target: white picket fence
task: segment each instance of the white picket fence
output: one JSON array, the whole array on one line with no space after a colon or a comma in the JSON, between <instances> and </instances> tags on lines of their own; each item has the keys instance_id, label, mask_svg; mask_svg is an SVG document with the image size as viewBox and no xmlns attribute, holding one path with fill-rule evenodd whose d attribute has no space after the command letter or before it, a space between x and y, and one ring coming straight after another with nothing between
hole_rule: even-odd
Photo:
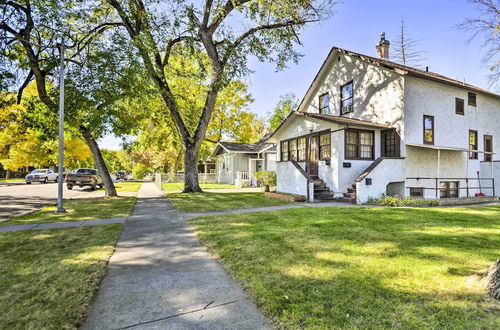
<instances>
[{"instance_id":1,"label":"white picket fence","mask_svg":"<svg viewBox=\"0 0 500 330\"><path fill-rule=\"evenodd\" d=\"M174 174L170 173L168 174L164 174L156 173L155 176L155 183L157 187L161 190L162 190L162 184L163 182L170 183L183 183L184 181L184 174ZM200 183L217 183L217 177L215 173L198 173L198 178Z\"/></svg>"}]
</instances>

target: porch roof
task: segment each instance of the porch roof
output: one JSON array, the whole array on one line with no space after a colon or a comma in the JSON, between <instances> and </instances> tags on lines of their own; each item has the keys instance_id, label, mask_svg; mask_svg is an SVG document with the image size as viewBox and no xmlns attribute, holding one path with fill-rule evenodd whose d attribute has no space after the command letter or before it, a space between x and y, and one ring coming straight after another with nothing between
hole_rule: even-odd
<instances>
[{"instance_id":1,"label":"porch roof","mask_svg":"<svg viewBox=\"0 0 500 330\"><path fill-rule=\"evenodd\" d=\"M390 128L390 125L386 124L377 123L369 121L341 116L330 115L306 112L292 111L270 135L269 138L272 138L283 126L287 122L292 119L296 119L300 117L307 117L328 122L333 123L347 127L375 128L376 129L386 129Z\"/></svg>"}]
</instances>

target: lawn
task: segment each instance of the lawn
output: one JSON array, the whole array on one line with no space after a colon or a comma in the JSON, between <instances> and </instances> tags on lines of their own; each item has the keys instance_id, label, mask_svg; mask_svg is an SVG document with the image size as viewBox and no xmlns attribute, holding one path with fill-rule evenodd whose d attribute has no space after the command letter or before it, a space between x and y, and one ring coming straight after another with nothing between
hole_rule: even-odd
<instances>
[{"instance_id":1,"label":"lawn","mask_svg":"<svg viewBox=\"0 0 500 330\"><path fill-rule=\"evenodd\" d=\"M78 220L99 219L116 218L129 216L135 203L135 197L114 197L112 198L73 199L64 201L64 207L67 213L55 213L56 207L52 206L44 208L38 211L21 216L11 218L11 220L0 223L0 225L14 225L34 223L56 222Z\"/></svg>"},{"instance_id":2,"label":"lawn","mask_svg":"<svg viewBox=\"0 0 500 330\"><path fill-rule=\"evenodd\" d=\"M6 183L21 182L25 182L25 179L23 178L14 178L10 179L0 178L0 183Z\"/></svg>"},{"instance_id":3,"label":"lawn","mask_svg":"<svg viewBox=\"0 0 500 330\"><path fill-rule=\"evenodd\" d=\"M204 217L191 220L196 227L200 238L222 261L226 267L253 297L261 309L277 327L293 329L306 328L324 329L341 328L385 328L500 329L500 303L494 301L486 295L485 285L480 279L483 273L500 255L500 207L495 206L468 208L416 209L363 208L306 208L267 212Z\"/></svg>"},{"instance_id":4,"label":"lawn","mask_svg":"<svg viewBox=\"0 0 500 330\"><path fill-rule=\"evenodd\" d=\"M215 192L204 192L202 193L192 193L188 194L176 193L171 193L166 195L176 209L180 211L189 212L194 212L217 211L234 209L247 208L270 206L290 204L286 202L264 196L264 192L251 192L245 193L239 192L233 193Z\"/></svg>"},{"instance_id":5,"label":"lawn","mask_svg":"<svg viewBox=\"0 0 500 330\"><path fill-rule=\"evenodd\" d=\"M142 184L142 182L135 182L121 181L119 182L115 182L114 184L116 189L118 193L123 192L137 192L140 188ZM104 187L98 190L100 191L104 191Z\"/></svg>"},{"instance_id":6,"label":"lawn","mask_svg":"<svg viewBox=\"0 0 500 330\"><path fill-rule=\"evenodd\" d=\"M0 304L1 308L0 329L75 329L81 327L89 311L93 297L106 271L108 261L113 252L116 241L122 229L121 223L101 226L5 233L0 234Z\"/></svg>"},{"instance_id":7,"label":"lawn","mask_svg":"<svg viewBox=\"0 0 500 330\"><path fill-rule=\"evenodd\" d=\"M226 184L224 184L206 183L208 184L200 184L201 189L233 189L238 188L234 185ZM185 184L181 183L171 183L163 182L162 185L162 190L183 190Z\"/></svg>"}]
</instances>

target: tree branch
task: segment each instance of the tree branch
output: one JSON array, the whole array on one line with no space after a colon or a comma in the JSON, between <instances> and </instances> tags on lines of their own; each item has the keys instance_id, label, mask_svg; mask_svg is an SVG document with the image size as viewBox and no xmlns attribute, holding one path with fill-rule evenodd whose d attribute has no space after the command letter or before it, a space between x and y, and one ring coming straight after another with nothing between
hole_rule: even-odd
<instances>
[{"instance_id":1,"label":"tree branch","mask_svg":"<svg viewBox=\"0 0 500 330\"><path fill-rule=\"evenodd\" d=\"M21 102L23 92L26 87L33 78L34 75L33 70L30 69L30 70L26 78L23 83L20 87L18 91L17 98L17 104L20 104Z\"/></svg>"}]
</instances>

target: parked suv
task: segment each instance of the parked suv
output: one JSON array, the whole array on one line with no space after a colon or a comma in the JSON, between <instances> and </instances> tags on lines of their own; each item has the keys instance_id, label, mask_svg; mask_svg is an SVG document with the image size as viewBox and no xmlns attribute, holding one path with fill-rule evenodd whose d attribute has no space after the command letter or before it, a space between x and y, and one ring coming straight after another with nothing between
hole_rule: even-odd
<instances>
[{"instance_id":1,"label":"parked suv","mask_svg":"<svg viewBox=\"0 0 500 330\"><path fill-rule=\"evenodd\" d=\"M53 172L51 169L36 169L29 174L25 177L26 183L26 184L30 184L33 182L38 182L47 183L50 181L57 182L58 180L58 173Z\"/></svg>"},{"instance_id":2,"label":"parked suv","mask_svg":"<svg viewBox=\"0 0 500 330\"><path fill-rule=\"evenodd\" d=\"M128 175L127 173L123 171L118 171L120 172L116 172L116 180L126 180L128 179Z\"/></svg>"}]
</instances>

